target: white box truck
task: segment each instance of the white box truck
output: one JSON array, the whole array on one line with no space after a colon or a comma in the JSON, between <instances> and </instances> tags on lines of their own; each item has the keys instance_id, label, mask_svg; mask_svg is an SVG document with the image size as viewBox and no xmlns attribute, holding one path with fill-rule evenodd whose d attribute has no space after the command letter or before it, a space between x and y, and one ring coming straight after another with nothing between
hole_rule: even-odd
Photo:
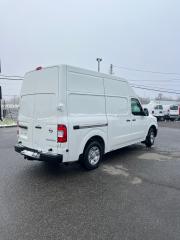
<instances>
[{"instance_id":1,"label":"white box truck","mask_svg":"<svg viewBox=\"0 0 180 240\"><path fill-rule=\"evenodd\" d=\"M153 145L157 132L157 122L156 118L145 113L136 95L126 80L114 76L69 66L63 65L50 67L44 68L39 67L34 71L28 72L25 76L22 87L20 101L20 105L18 121L18 142L15 147L15 151L23 155L26 159L33 160L47 160L51 161L56 160L65 163L79 160L87 170L97 168L103 156L107 152L133 144L142 142L149 146Z\"/></svg>"}]
</instances>

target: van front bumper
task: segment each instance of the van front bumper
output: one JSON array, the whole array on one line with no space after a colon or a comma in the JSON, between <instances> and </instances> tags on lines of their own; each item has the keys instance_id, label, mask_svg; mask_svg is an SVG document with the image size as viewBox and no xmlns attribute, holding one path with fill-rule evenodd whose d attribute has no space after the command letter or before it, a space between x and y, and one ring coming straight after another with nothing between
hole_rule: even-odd
<instances>
[{"instance_id":1,"label":"van front bumper","mask_svg":"<svg viewBox=\"0 0 180 240\"><path fill-rule=\"evenodd\" d=\"M50 152L44 153L34 149L29 148L19 144L16 144L14 148L16 152L17 152L23 155L26 159L31 160L48 161L55 161L62 162L63 160L63 155L59 154L54 154Z\"/></svg>"}]
</instances>

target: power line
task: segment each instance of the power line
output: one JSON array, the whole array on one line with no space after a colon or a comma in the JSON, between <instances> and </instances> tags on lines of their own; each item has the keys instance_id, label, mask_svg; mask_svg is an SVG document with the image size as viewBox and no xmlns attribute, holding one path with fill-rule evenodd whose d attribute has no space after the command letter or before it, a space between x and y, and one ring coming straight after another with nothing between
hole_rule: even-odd
<instances>
[{"instance_id":1,"label":"power line","mask_svg":"<svg viewBox=\"0 0 180 240\"><path fill-rule=\"evenodd\" d=\"M136 85L131 84L132 87L141 89L150 91L161 92L175 94L180 95L180 92L178 92L174 89L158 88L155 87L155 88L151 86L140 85L134 84ZM114 67L127 70L129 71L146 72L155 74L172 75L180 75L180 73L170 72L164 72L156 71L144 70L140 69L132 68L121 66L113 65L111 64L112 67ZM152 82L152 80L146 80L143 79L143 80L130 79L127 81L131 82L135 81L139 81ZM172 80L179 81L180 81L180 79L172 79L170 80L165 80L166 82L169 81L168 82ZM153 80L154 81L158 81L160 80ZM161 79L160 81L161 81L165 81Z\"/></svg>"},{"instance_id":2,"label":"power line","mask_svg":"<svg viewBox=\"0 0 180 240\"><path fill-rule=\"evenodd\" d=\"M25 77L14 75L4 75L0 74L0 78L2 75L2 77L13 78L19 78L23 79Z\"/></svg>"},{"instance_id":3,"label":"power line","mask_svg":"<svg viewBox=\"0 0 180 240\"><path fill-rule=\"evenodd\" d=\"M170 81L178 81L180 84L180 79L168 79L170 80L164 79L165 80L161 79L157 79L159 80L154 79L150 80L146 79L128 79L128 81L134 81L149 82L158 82L156 83L161 82L166 82L171 83L169 82L173 83Z\"/></svg>"},{"instance_id":4,"label":"power line","mask_svg":"<svg viewBox=\"0 0 180 240\"><path fill-rule=\"evenodd\" d=\"M4 77L0 77L1 80L16 81L23 81L23 79L21 78L12 78Z\"/></svg>"},{"instance_id":5,"label":"power line","mask_svg":"<svg viewBox=\"0 0 180 240\"><path fill-rule=\"evenodd\" d=\"M113 67L114 67L127 70L130 71L145 72L155 74L171 75L180 75L180 73L172 72L164 72L158 71L144 70L140 69L132 68L121 66L113 65Z\"/></svg>"},{"instance_id":6,"label":"power line","mask_svg":"<svg viewBox=\"0 0 180 240\"><path fill-rule=\"evenodd\" d=\"M3 96L14 96L12 97L16 96L19 97L19 95L15 94L8 94L4 95L3 93Z\"/></svg>"},{"instance_id":7,"label":"power line","mask_svg":"<svg viewBox=\"0 0 180 240\"><path fill-rule=\"evenodd\" d=\"M136 86L145 87L152 88L165 90L170 91L178 91L180 94L180 90L176 89L168 89L170 88L166 89L168 88L157 87L153 86L141 85L135 84Z\"/></svg>"},{"instance_id":8,"label":"power line","mask_svg":"<svg viewBox=\"0 0 180 240\"><path fill-rule=\"evenodd\" d=\"M140 89L152 91L159 92L168 93L180 95L180 92L177 92L165 90L160 90L152 88L147 87L143 87L139 86L131 85L132 87Z\"/></svg>"}]
</instances>

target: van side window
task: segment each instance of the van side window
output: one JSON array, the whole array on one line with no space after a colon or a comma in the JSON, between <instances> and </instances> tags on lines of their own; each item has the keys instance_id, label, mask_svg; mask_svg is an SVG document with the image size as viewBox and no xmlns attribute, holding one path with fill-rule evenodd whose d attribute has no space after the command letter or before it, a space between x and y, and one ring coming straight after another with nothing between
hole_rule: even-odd
<instances>
[{"instance_id":1,"label":"van side window","mask_svg":"<svg viewBox=\"0 0 180 240\"><path fill-rule=\"evenodd\" d=\"M139 99L132 98L131 101L131 110L133 115L142 115L143 109L142 111L142 107L138 100Z\"/></svg>"}]
</instances>

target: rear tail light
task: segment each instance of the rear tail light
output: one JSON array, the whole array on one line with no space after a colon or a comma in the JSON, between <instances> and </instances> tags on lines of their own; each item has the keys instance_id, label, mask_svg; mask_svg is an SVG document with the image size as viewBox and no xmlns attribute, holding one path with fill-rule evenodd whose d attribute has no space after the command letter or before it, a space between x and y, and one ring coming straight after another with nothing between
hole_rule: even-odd
<instances>
[{"instance_id":1,"label":"rear tail light","mask_svg":"<svg viewBox=\"0 0 180 240\"><path fill-rule=\"evenodd\" d=\"M59 143L63 143L67 142L67 129L65 125L60 124L58 125L57 126L57 142Z\"/></svg>"}]
</instances>

